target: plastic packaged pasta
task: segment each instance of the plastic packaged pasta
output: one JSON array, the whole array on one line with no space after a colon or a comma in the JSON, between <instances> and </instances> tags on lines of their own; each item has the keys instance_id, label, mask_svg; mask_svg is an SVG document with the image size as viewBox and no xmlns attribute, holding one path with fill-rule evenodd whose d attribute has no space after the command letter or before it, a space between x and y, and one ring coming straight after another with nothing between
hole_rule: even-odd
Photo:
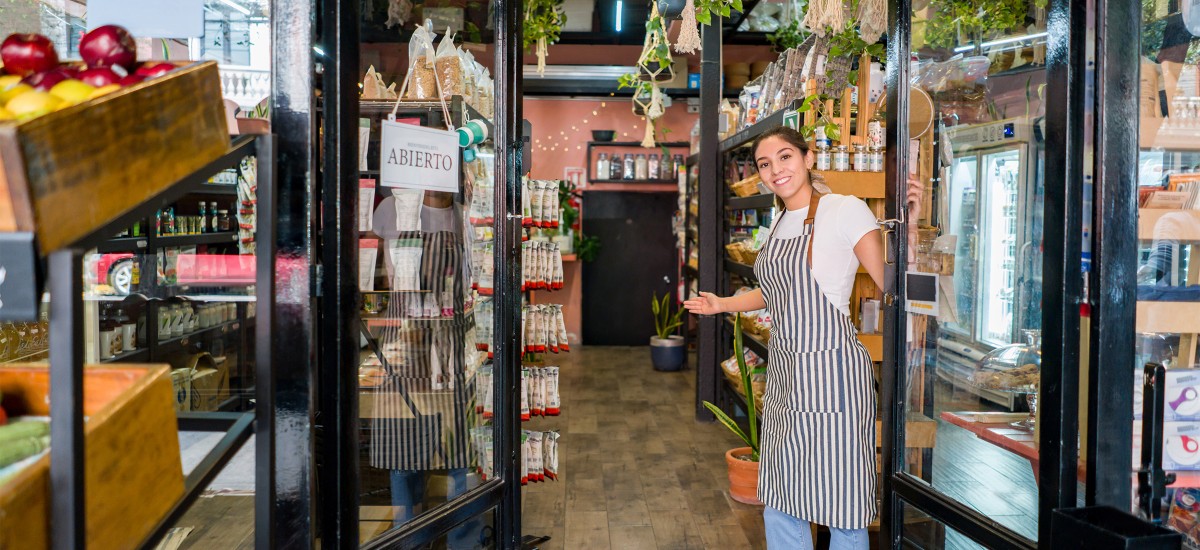
<instances>
[{"instance_id":1,"label":"plastic packaged pasta","mask_svg":"<svg viewBox=\"0 0 1200 550\"><path fill-rule=\"evenodd\" d=\"M465 95L465 74L461 53L453 42L454 36L448 27L446 32L439 44L436 53L434 63L442 99L449 100L453 95Z\"/></svg>"},{"instance_id":2,"label":"plastic packaged pasta","mask_svg":"<svg viewBox=\"0 0 1200 550\"><path fill-rule=\"evenodd\" d=\"M414 31L409 43L409 65L404 98L418 100L429 100L437 98L437 86L435 72L435 50L433 46L433 36L425 26L418 26Z\"/></svg>"}]
</instances>

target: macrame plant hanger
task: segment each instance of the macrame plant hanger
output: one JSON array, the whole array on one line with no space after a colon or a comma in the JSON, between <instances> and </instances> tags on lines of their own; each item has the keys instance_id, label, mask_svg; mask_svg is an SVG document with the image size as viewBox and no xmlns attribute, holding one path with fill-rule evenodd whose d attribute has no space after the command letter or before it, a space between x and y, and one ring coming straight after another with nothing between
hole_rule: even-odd
<instances>
[{"instance_id":1,"label":"macrame plant hanger","mask_svg":"<svg viewBox=\"0 0 1200 550\"><path fill-rule=\"evenodd\" d=\"M675 46L676 53L693 53L702 49L702 42L699 34L698 23L696 16L696 8L693 0L687 0L682 15L681 28L679 37Z\"/></svg>"},{"instance_id":2,"label":"macrame plant hanger","mask_svg":"<svg viewBox=\"0 0 1200 550\"><path fill-rule=\"evenodd\" d=\"M640 107L646 118L646 129L641 145L648 148L655 147L654 120L662 116L664 111L662 93L658 82L672 80L675 76L672 64L669 60L665 63L659 62L653 71L648 67L650 54L660 45L666 45L669 52L670 44L661 28L656 28L646 33L643 51L637 62L641 79L651 82L651 92L648 98L635 90L633 97L635 115ZM657 2L652 2L651 18L661 18Z\"/></svg>"}]
</instances>

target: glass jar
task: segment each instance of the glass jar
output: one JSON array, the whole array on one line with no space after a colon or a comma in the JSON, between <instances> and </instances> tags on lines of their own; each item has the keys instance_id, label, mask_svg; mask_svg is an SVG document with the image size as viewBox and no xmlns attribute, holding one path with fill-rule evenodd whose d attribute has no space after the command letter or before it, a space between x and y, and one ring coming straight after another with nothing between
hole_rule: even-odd
<instances>
[{"instance_id":1,"label":"glass jar","mask_svg":"<svg viewBox=\"0 0 1200 550\"><path fill-rule=\"evenodd\" d=\"M853 155L853 169L857 172L865 172L869 170L869 164L867 147L864 145L855 145Z\"/></svg>"},{"instance_id":2,"label":"glass jar","mask_svg":"<svg viewBox=\"0 0 1200 550\"><path fill-rule=\"evenodd\" d=\"M607 178L613 180L618 180L623 179L623 160L615 154L610 158L610 171Z\"/></svg>"},{"instance_id":3,"label":"glass jar","mask_svg":"<svg viewBox=\"0 0 1200 550\"><path fill-rule=\"evenodd\" d=\"M658 154L652 154L648 156L647 165L647 179L667 179L665 178L661 178L660 161Z\"/></svg>"},{"instance_id":4,"label":"glass jar","mask_svg":"<svg viewBox=\"0 0 1200 550\"><path fill-rule=\"evenodd\" d=\"M114 327L107 318L101 318L99 322L99 335L98 348L99 356L101 360L109 359L113 357L112 348L114 340L114 336L115 332Z\"/></svg>"},{"instance_id":5,"label":"glass jar","mask_svg":"<svg viewBox=\"0 0 1200 550\"><path fill-rule=\"evenodd\" d=\"M845 145L839 145L834 147L831 156L832 171L848 171L850 167L849 164L849 154Z\"/></svg>"},{"instance_id":6,"label":"glass jar","mask_svg":"<svg viewBox=\"0 0 1200 550\"><path fill-rule=\"evenodd\" d=\"M868 156L869 172L883 172L883 160L884 156L883 149L878 147L869 149Z\"/></svg>"},{"instance_id":7,"label":"glass jar","mask_svg":"<svg viewBox=\"0 0 1200 550\"><path fill-rule=\"evenodd\" d=\"M637 180L643 181L648 179L648 170L647 159L644 154L637 154L635 161L635 166L634 179Z\"/></svg>"},{"instance_id":8,"label":"glass jar","mask_svg":"<svg viewBox=\"0 0 1200 550\"><path fill-rule=\"evenodd\" d=\"M831 153L828 147L823 145L818 145L816 151L815 158L816 156L815 167L817 171L827 171L831 169Z\"/></svg>"},{"instance_id":9,"label":"glass jar","mask_svg":"<svg viewBox=\"0 0 1200 550\"><path fill-rule=\"evenodd\" d=\"M635 179L635 162L633 154L624 154L623 165L622 179L627 180L631 180Z\"/></svg>"},{"instance_id":10,"label":"glass jar","mask_svg":"<svg viewBox=\"0 0 1200 550\"><path fill-rule=\"evenodd\" d=\"M596 175L596 179L606 179L609 173L609 161L606 153L600 153L597 161L595 173Z\"/></svg>"},{"instance_id":11,"label":"glass jar","mask_svg":"<svg viewBox=\"0 0 1200 550\"><path fill-rule=\"evenodd\" d=\"M230 215L228 210L219 210L219 231L225 232L230 231L232 226L231 219Z\"/></svg>"},{"instance_id":12,"label":"glass jar","mask_svg":"<svg viewBox=\"0 0 1200 550\"><path fill-rule=\"evenodd\" d=\"M1037 397L1040 378L1041 350L1040 330L1026 329L1022 331L1025 341L997 348L980 359L969 376L968 381L977 388L1025 395L1029 403L1030 415L1028 419L1012 423L1014 427L1032 431L1034 427L1037 407Z\"/></svg>"}]
</instances>

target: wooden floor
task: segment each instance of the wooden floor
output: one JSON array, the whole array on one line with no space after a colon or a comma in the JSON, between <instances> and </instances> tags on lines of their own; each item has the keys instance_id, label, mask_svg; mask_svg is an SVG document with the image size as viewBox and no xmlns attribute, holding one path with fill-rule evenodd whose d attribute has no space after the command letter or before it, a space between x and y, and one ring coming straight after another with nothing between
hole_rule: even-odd
<instances>
[{"instance_id":1,"label":"wooden floor","mask_svg":"<svg viewBox=\"0 0 1200 550\"><path fill-rule=\"evenodd\" d=\"M580 347L571 353L548 357L561 368L562 415L525 422L524 429L560 432L560 480L533 484L523 488L523 532L551 537L542 549L737 549L765 547L760 508L739 504L728 497L724 452L741 442L719 424L694 422L695 370L661 374L651 369L648 347ZM932 470L933 486L1024 535L1035 536L1037 491L1028 462L1001 450L948 423L940 422ZM195 528L181 548L253 549L253 497L220 496L200 499L179 525ZM938 388L937 411L980 408L974 397ZM972 549L981 547L949 531L937 548ZM364 495L364 508L370 499L379 500L379 495Z\"/></svg>"},{"instance_id":2,"label":"wooden floor","mask_svg":"<svg viewBox=\"0 0 1200 550\"><path fill-rule=\"evenodd\" d=\"M667 373L652 371L648 347L587 347L561 358L562 416L529 422L530 429L560 431L562 481L531 485L524 490L523 532L552 536L543 549L619 549L764 548L761 508L740 504L729 498L724 451L743 444L720 424L695 422L695 370Z\"/></svg>"}]
</instances>

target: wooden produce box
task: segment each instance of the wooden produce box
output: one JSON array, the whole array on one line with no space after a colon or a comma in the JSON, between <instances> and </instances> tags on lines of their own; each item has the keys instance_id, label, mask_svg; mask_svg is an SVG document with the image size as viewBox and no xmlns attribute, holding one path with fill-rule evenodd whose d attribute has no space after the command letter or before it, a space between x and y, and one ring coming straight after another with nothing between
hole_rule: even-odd
<instances>
[{"instance_id":1,"label":"wooden produce box","mask_svg":"<svg viewBox=\"0 0 1200 550\"><path fill-rule=\"evenodd\" d=\"M228 152L230 140L216 62L191 64L166 75L23 123L0 123L0 232L34 231L42 254L70 245Z\"/></svg>"},{"instance_id":2,"label":"wooden produce box","mask_svg":"<svg viewBox=\"0 0 1200 550\"><path fill-rule=\"evenodd\" d=\"M171 385L167 367L155 365L87 366L84 371L85 453L86 538L89 548L135 548L183 495L184 485ZM48 548L53 521L50 517L50 456L45 456L0 487L0 550L34 550ZM46 365L17 365L0 367L0 392L5 410L14 415L48 415L49 372Z\"/></svg>"}]
</instances>

